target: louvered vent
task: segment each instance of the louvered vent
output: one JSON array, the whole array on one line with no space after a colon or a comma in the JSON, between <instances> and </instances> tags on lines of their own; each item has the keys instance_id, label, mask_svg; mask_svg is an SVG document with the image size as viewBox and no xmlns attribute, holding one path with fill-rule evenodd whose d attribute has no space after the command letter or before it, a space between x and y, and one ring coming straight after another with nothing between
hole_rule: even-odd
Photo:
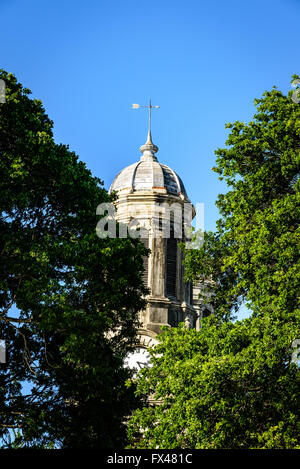
<instances>
[{"instance_id":1,"label":"louvered vent","mask_svg":"<svg viewBox=\"0 0 300 469\"><path fill-rule=\"evenodd\" d=\"M174 236L174 230L172 226L171 227L170 234L170 238L167 239L167 253L166 260L167 264L166 273L166 290L167 296L176 297L176 288L177 266L177 240Z\"/></svg>"},{"instance_id":2,"label":"louvered vent","mask_svg":"<svg viewBox=\"0 0 300 469\"><path fill-rule=\"evenodd\" d=\"M144 266L143 281L145 286L148 287L148 274L149 258L148 256L144 256L143 259L143 268ZM149 238L140 238L140 240L148 250L149 247Z\"/></svg>"}]
</instances>

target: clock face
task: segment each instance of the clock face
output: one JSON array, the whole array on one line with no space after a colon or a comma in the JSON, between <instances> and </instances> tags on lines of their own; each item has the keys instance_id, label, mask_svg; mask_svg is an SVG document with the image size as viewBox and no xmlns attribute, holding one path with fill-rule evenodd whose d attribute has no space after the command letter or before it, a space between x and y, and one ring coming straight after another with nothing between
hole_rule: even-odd
<instances>
[{"instance_id":1,"label":"clock face","mask_svg":"<svg viewBox=\"0 0 300 469\"><path fill-rule=\"evenodd\" d=\"M146 348L142 347L136 347L130 352L128 354L125 361L125 366L137 372L141 369L145 367L150 367L150 356Z\"/></svg>"}]
</instances>

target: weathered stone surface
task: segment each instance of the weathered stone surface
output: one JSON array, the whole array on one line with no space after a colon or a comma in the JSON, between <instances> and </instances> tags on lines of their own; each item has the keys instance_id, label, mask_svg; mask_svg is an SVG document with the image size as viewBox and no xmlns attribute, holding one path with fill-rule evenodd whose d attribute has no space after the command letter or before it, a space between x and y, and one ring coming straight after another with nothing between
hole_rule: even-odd
<instances>
[{"instance_id":1,"label":"weathered stone surface","mask_svg":"<svg viewBox=\"0 0 300 469\"><path fill-rule=\"evenodd\" d=\"M158 150L149 137L146 144L141 147L142 156L139 162L133 164L122 170L116 177L111 186L110 191L117 191L118 197L116 201L117 217L118 221L129 226L134 218L138 218L139 227L145 227L148 240L148 245L151 250L147 265L147 273L145 280L151 294L147 298L147 308L140 312L141 329L140 334L148 332L152 338L159 334L163 325L173 327L184 321L190 327L200 327L201 306L195 295L191 295L191 285L184 281L184 270L182 262L182 252L178 247L178 243L174 242L170 244L168 250L168 239L185 240L185 235L182 229L184 222L184 208L189 205L191 213L195 215L195 211L190 202L181 179L171 168L158 162L155 154ZM173 288L171 295L167 287L168 275L172 275ZM171 265L175 272L169 270Z\"/></svg>"}]
</instances>

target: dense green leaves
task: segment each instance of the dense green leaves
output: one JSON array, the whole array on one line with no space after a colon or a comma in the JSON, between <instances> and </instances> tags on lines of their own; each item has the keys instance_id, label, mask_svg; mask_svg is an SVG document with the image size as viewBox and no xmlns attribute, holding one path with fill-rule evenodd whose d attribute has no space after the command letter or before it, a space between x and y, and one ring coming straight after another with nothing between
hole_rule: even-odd
<instances>
[{"instance_id":1,"label":"dense green leaves","mask_svg":"<svg viewBox=\"0 0 300 469\"><path fill-rule=\"evenodd\" d=\"M230 188L228 193L219 195L217 205L222 216L219 220L217 233L206 233L206 241L199 251L187 251L187 271L189 278L209 276L215 281L214 289L215 293L214 301L217 316L228 317L243 300L247 300L255 314L265 313L266 309L283 313L295 311L298 305L299 271L299 173L300 147L300 106L274 88L271 92L265 92L262 98L255 100L257 111L253 120L248 124L237 122L226 126L232 130L226 143L228 148L216 150L217 166L213 169L226 180Z\"/></svg>"},{"instance_id":2,"label":"dense green leaves","mask_svg":"<svg viewBox=\"0 0 300 469\"><path fill-rule=\"evenodd\" d=\"M298 412L300 402L299 395L300 376L296 364L291 362L292 351L291 344L299 332L299 328L294 321L286 321L284 328L279 320L266 317L249 319L237 323L225 322L221 326L215 318L203 319L203 327L200 332L193 330L187 331L183 326L166 331L160 338L160 343L152 353L152 368L142 371L138 381L138 393L146 399L149 395L158 401L156 406L147 405L135 412L130 422L129 431L131 447L146 448L194 448L199 449L236 448L289 448L300 447Z\"/></svg>"},{"instance_id":3,"label":"dense green leaves","mask_svg":"<svg viewBox=\"0 0 300 469\"><path fill-rule=\"evenodd\" d=\"M139 242L131 239L99 239L96 235L96 206L110 200L102 184L66 146L54 143L51 123L40 102L29 98L30 91L23 88L12 75L1 70L0 77L6 82L6 103L0 105L0 250L1 254L0 277L0 337L7 342L8 362L0 365L0 436L6 434L10 428L20 429L18 444L26 446L56 444L65 447L109 447L124 444L124 418L130 411L132 397L124 385L129 374L123 367L123 358L135 338L138 311L143 307L142 259L145 249ZM26 380L25 395L21 387Z\"/></svg>"}]
</instances>

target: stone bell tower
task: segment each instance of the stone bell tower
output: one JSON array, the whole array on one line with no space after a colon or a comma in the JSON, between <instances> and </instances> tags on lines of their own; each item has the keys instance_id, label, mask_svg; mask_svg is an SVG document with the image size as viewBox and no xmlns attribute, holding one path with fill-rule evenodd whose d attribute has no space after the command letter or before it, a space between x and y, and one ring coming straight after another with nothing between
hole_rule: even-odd
<instances>
[{"instance_id":1,"label":"stone bell tower","mask_svg":"<svg viewBox=\"0 0 300 469\"><path fill-rule=\"evenodd\" d=\"M193 306L193 286L189 283L184 281L184 270L182 262L182 252L178 244L185 239L185 231L187 222L196 214L188 197L182 181L178 175L169 167L159 162L156 155L158 148L152 141L150 125L146 143L140 147L141 155L140 160L123 169L115 178L109 191L117 191L116 210L117 220L134 231L138 227L140 231L140 239L151 252L149 257L144 259L144 281L150 292L146 299L147 303L146 309L140 312L141 327L138 332L145 345L149 344L148 340L154 339L164 325L172 327L183 321L189 327L193 328L198 326L199 314Z\"/></svg>"}]
</instances>

